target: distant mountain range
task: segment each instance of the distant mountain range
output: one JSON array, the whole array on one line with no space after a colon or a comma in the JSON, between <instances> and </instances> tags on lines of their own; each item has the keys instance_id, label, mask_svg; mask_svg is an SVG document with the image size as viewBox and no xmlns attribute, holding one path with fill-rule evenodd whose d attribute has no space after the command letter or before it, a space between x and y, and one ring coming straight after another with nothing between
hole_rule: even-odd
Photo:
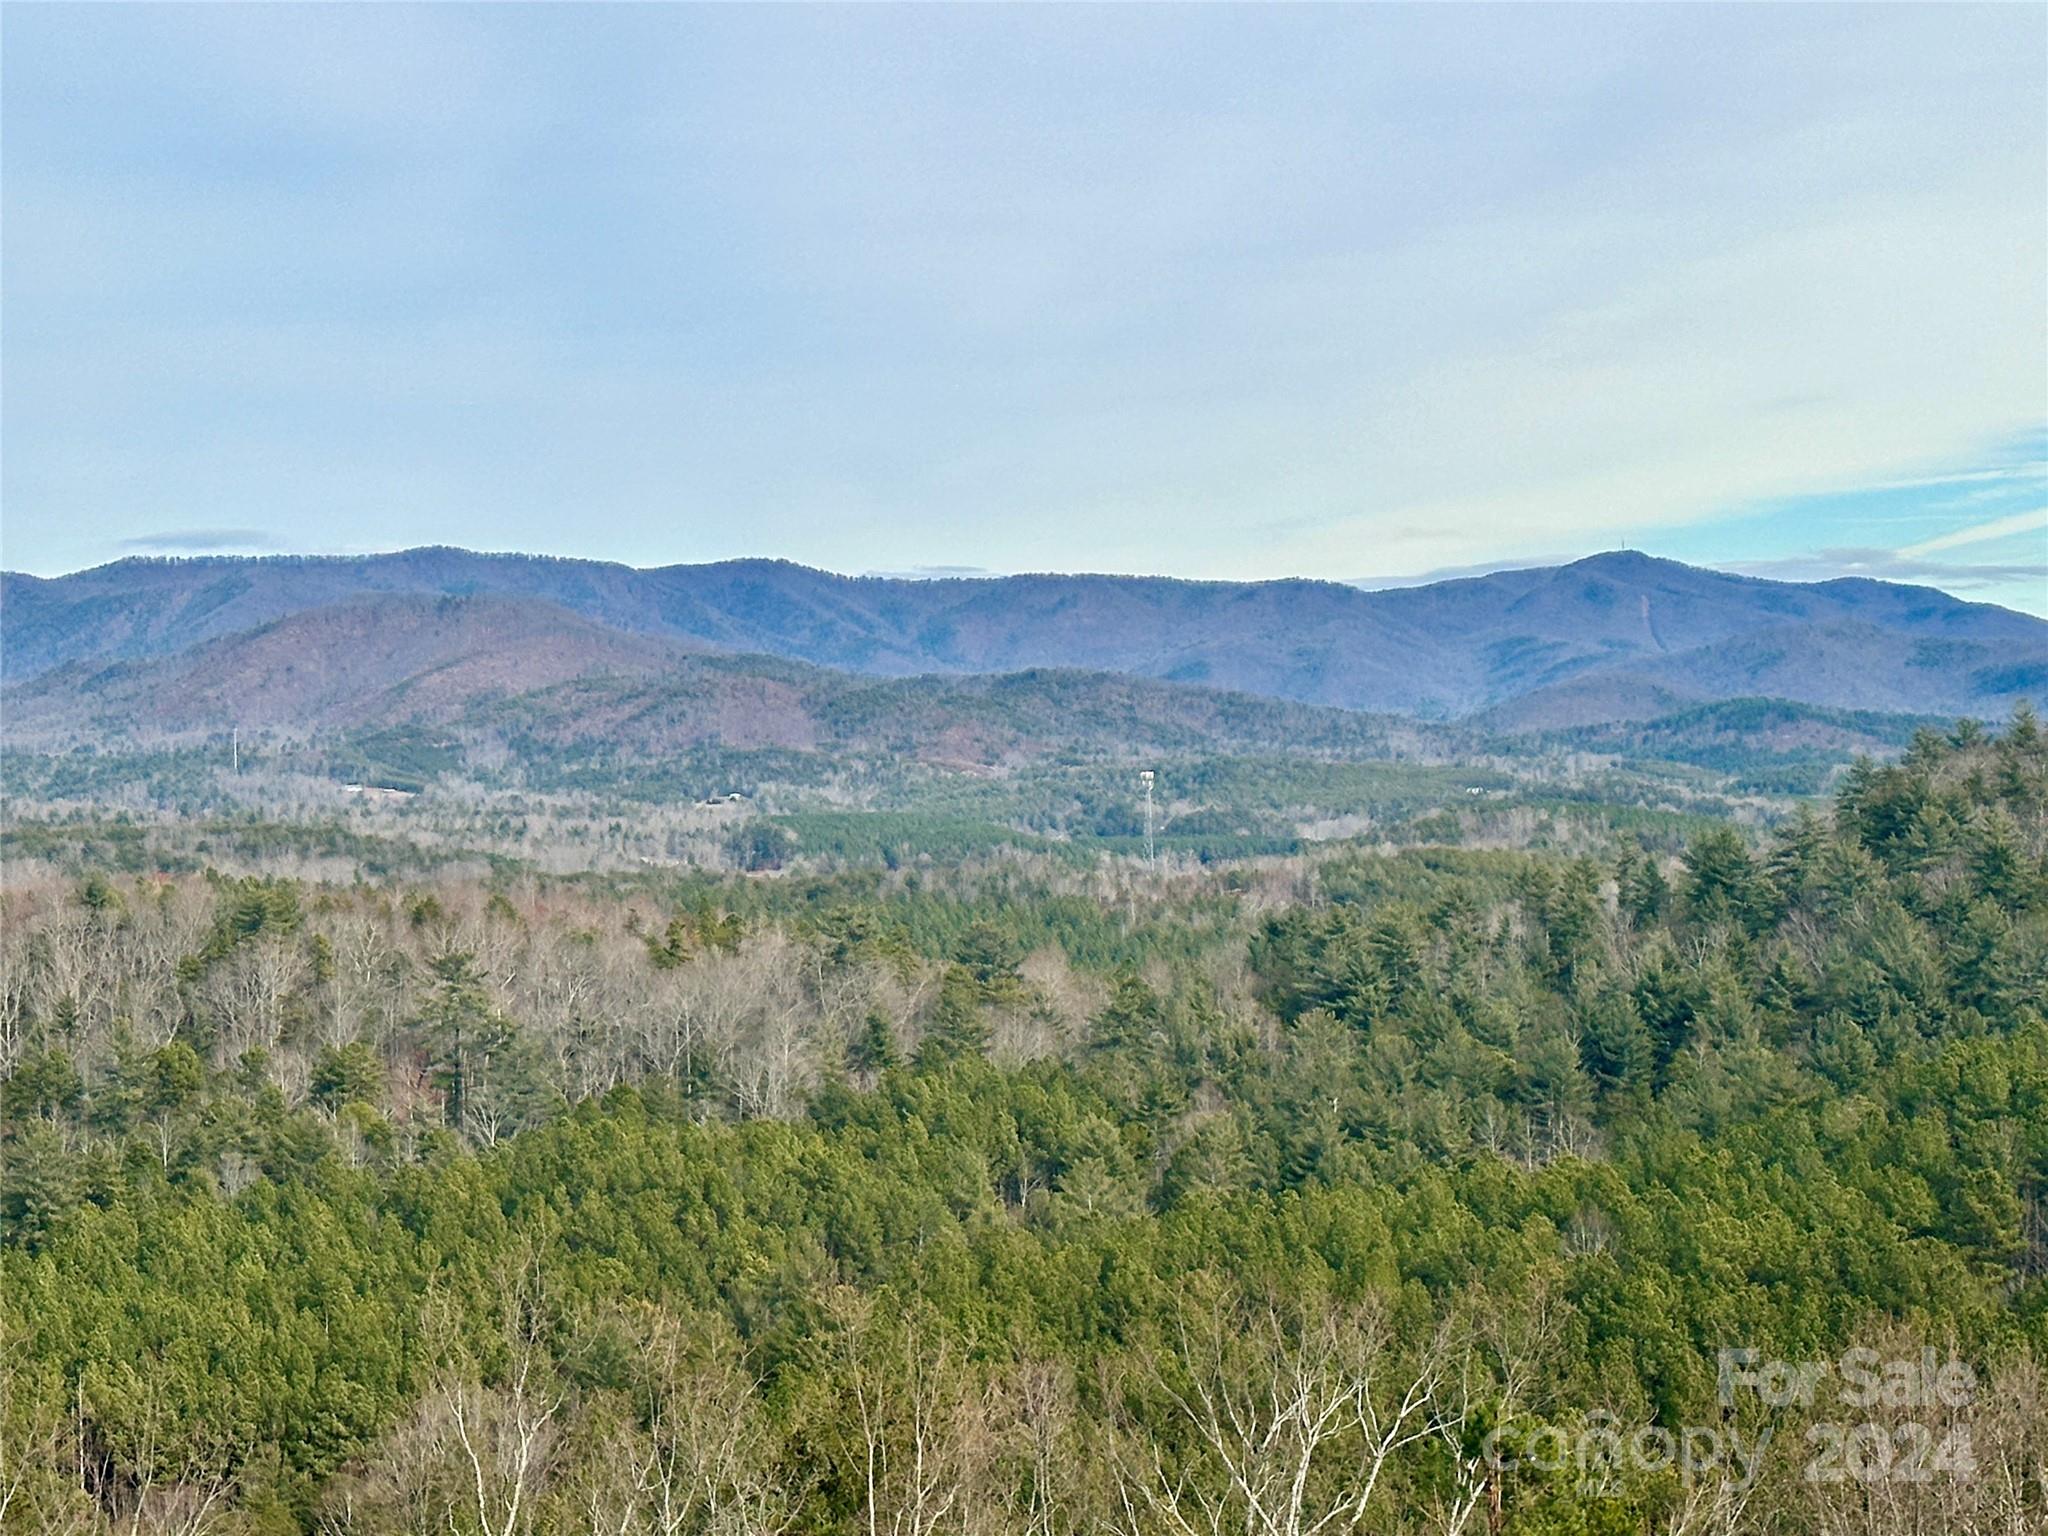
<instances>
[{"instance_id":1,"label":"distant mountain range","mask_svg":"<svg viewBox=\"0 0 2048 1536\"><path fill-rule=\"evenodd\" d=\"M1098 671L1038 669L1002 674L871 678L778 657L712 653L688 640L622 633L535 598L386 596L343 601L199 644L169 656L117 663L71 662L6 687L7 735L25 743L214 735L229 727L310 731L405 725L474 728L531 750L599 750L640 759L702 746L880 753L935 763L984 764L1069 748L1382 751L1396 722L1354 712Z\"/></svg>"},{"instance_id":2,"label":"distant mountain range","mask_svg":"<svg viewBox=\"0 0 2048 1536\"><path fill-rule=\"evenodd\" d=\"M932 580L843 577L781 562L749 561L644 570L586 561L424 549L372 557L134 559L59 578L0 576L0 697L9 736L216 729L227 723L327 728L403 719L451 721L491 701L525 700L536 727L560 734L576 707L655 736L685 720L748 739L826 742L848 711L891 711L930 726L942 715L1013 733L1032 710L1090 709L1182 733L1217 728L1218 692L1321 707L1288 715L1233 698L1227 709L1253 736L1294 730L1334 741L1350 731L1333 709L1463 719L1500 731L1556 730L1656 717L1723 699L1769 696L1827 708L1991 717L2048 694L2048 622L1922 588L1851 579L1808 585L1743 578L1621 551L1572 563L1379 592L1316 581L1233 583L1058 575ZM981 678L895 691L818 672L817 667L879 679L1038 672L1029 690Z\"/></svg>"}]
</instances>

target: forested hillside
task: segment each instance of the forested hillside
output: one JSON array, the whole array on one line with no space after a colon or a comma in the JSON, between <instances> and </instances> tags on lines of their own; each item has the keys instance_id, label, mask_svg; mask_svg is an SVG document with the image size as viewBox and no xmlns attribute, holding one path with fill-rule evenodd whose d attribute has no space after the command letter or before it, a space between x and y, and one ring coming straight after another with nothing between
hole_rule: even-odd
<instances>
[{"instance_id":1,"label":"forested hillside","mask_svg":"<svg viewBox=\"0 0 2048 1536\"><path fill-rule=\"evenodd\" d=\"M621 761L659 760L696 747L880 754L978 762L1061 753L1182 749L1370 752L1384 745L1391 722L1379 717L1113 673L1046 670L988 676L872 679L772 657L706 655L683 644L606 630L549 605L489 599L386 598L303 614L163 660L62 668L8 692L9 744L14 748L117 750L218 740L223 731L249 732L252 752L264 737L328 739L355 731L410 730L531 760L571 748ZM1400 723L1411 737L1428 728Z\"/></svg>"},{"instance_id":2,"label":"forested hillside","mask_svg":"<svg viewBox=\"0 0 2048 1536\"><path fill-rule=\"evenodd\" d=\"M1007 854L806 866L774 876L394 872L331 882L156 865L139 838L130 865L8 884L0 956L5 1168L0 1174L0 1529L45 1532L1126 1532L2028 1532L2048 1516L2048 743L2025 710L2000 732L1921 733L1898 762L1856 767L1832 800L1755 831L1709 824L1673 853L1613 825L1580 852L1427 845L1167 865ZM1829 1361L1851 1348L1968 1360L1978 1388L1945 1415L1928 1477L1809 1477L1827 1406L1727 1397L1718 1352ZM1547 1443L1686 1444L1707 1426L1754 1461L1546 1457ZM1890 1456L1922 1418L1898 1403L1866 1411Z\"/></svg>"}]
</instances>

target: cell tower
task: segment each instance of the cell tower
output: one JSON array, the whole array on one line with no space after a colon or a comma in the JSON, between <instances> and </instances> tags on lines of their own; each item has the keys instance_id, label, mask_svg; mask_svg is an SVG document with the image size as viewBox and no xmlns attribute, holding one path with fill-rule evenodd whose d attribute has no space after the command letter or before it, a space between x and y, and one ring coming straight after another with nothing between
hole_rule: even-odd
<instances>
[{"instance_id":1,"label":"cell tower","mask_svg":"<svg viewBox=\"0 0 2048 1536\"><path fill-rule=\"evenodd\" d=\"M1144 789L1145 801L1145 856L1149 866L1155 863L1154 842L1154 806L1153 795L1155 772L1149 769L1141 771L1140 779Z\"/></svg>"}]
</instances>

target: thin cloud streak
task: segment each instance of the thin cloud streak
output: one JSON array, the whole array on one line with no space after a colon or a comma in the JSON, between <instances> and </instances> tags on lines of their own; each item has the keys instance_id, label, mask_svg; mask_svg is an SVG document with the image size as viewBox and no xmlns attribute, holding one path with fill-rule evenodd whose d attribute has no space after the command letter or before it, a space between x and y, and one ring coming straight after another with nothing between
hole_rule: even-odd
<instances>
[{"instance_id":1,"label":"thin cloud streak","mask_svg":"<svg viewBox=\"0 0 2048 1536\"><path fill-rule=\"evenodd\" d=\"M2034 561L1987 562L1960 564L1907 557L1904 552L1875 548L1824 548L1800 555L1752 561L1717 562L1715 567L1732 573L1784 581L1812 582L1854 577L1937 586L1948 590L1965 591L2029 581L2048 581L2048 558Z\"/></svg>"},{"instance_id":2,"label":"thin cloud streak","mask_svg":"<svg viewBox=\"0 0 2048 1536\"><path fill-rule=\"evenodd\" d=\"M1939 488L1954 485L1984 482L2031 481L2048 481L2048 461L2036 461L2022 464L1927 476L1877 481L1860 488L1872 492Z\"/></svg>"},{"instance_id":3,"label":"thin cloud streak","mask_svg":"<svg viewBox=\"0 0 2048 1536\"><path fill-rule=\"evenodd\" d=\"M237 551L275 552L282 547L272 535L262 530L230 528L195 528L159 531L120 540L117 546L128 553L173 552L196 553Z\"/></svg>"},{"instance_id":4,"label":"thin cloud streak","mask_svg":"<svg viewBox=\"0 0 2048 1536\"><path fill-rule=\"evenodd\" d=\"M1992 520L1940 535L1899 549L1896 553L1900 558L1911 558L2033 531L2048 532L2048 506Z\"/></svg>"}]
</instances>

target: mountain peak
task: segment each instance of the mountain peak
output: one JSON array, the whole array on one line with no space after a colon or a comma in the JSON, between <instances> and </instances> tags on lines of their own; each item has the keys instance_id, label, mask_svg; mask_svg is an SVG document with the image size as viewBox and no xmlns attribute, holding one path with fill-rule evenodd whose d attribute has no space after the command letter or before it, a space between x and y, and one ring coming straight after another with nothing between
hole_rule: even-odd
<instances>
[{"instance_id":1,"label":"mountain peak","mask_svg":"<svg viewBox=\"0 0 2048 1536\"><path fill-rule=\"evenodd\" d=\"M1718 576L1723 574L1662 557L1656 557L1634 549L1622 548L1586 556L1560 567L1564 571L1599 574L1617 579L1641 578L1650 575L1682 574L1693 577Z\"/></svg>"}]
</instances>

